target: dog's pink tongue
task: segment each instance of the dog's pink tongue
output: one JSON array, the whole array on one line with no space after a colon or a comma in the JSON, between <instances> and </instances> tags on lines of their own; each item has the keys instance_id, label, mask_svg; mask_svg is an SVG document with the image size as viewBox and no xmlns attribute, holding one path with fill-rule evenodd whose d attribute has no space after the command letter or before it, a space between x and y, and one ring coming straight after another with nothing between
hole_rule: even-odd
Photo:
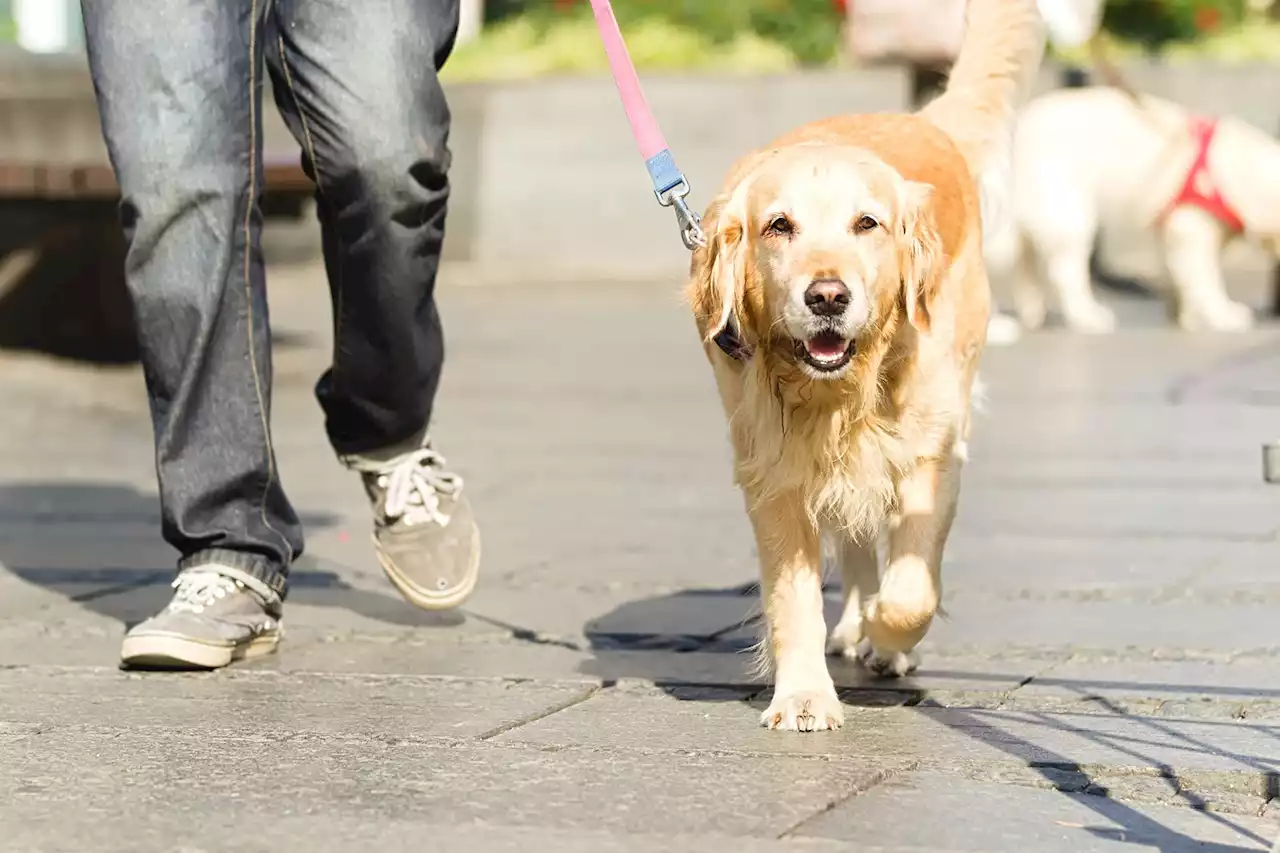
<instances>
[{"instance_id":1,"label":"dog's pink tongue","mask_svg":"<svg viewBox=\"0 0 1280 853\"><path fill-rule=\"evenodd\" d=\"M806 342L806 348L810 355L816 358L832 359L843 354L848 344L843 338L836 335L828 335L824 334L811 339Z\"/></svg>"}]
</instances>

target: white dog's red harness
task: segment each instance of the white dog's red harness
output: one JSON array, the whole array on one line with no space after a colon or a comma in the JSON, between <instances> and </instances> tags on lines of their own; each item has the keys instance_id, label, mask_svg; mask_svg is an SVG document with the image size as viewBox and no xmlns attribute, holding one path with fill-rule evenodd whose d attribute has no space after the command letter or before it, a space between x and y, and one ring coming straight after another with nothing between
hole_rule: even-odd
<instances>
[{"instance_id":1,"label":"white dog's red harness","mask_svg":"<svg viewBox=\"0 0 1280 853\"><path fill-rule=\"evenodd\" d=\"M1175 209L1182 206L1196 206L1218 219L1234 233L1239 234L1245 230L1244 222L1234 208L1225 199L1213 178L1208 161L1209 152L1218 124L1217 120L1193 116L1190 121L1190 131L1196 146L1196 155L1182 187L1158 219L1163 220Z\"/></svg>"}]
</instances>

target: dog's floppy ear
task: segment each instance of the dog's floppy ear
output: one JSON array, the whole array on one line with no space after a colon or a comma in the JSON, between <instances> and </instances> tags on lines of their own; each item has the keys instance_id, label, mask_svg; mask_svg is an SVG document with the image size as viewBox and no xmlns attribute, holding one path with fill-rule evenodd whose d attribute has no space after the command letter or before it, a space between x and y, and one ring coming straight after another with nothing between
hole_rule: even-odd
<instances>
[{"instance_id":1,"label":"dog's floppy ear","mask_svg":"<svg viewBox=\"0 0 1280 853\"><path fill-rule=\"evenodd\" d=\"M898 259L906 317L912 326L923 332L929 332L931 325L930 309L939 287L943 265L943 252L941 240L931 212L933 187L928 184L906 181L901 192L898 243Z\"/></svg>"},{"instance_id":2,"label":"dog's floppy ear","mask_svg":"<svg viewBox=\"0 0 1280 853\"><path fill-rule=\"evenodd\" d=\"M746 184L745 180L721 201L715 204L706 222L708 245L695 256L691 287L691 299L706 340L711 340L724 330L734 316L740 313L743 298L742 283L745 274L746 236Z\"/></svg>"}]
</instances>

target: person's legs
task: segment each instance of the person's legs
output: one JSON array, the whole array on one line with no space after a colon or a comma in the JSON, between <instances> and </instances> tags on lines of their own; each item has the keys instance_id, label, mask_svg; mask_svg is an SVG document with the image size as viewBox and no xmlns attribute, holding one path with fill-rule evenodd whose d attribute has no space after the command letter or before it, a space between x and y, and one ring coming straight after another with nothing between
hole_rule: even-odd
<instances>
[{"instance_id":1,"label":"person's legs","mask_svg":"<svg viewBox=\"0 0 1280 853\"><path fill-rule=\"evenodd\" d=\"M449 110L437 74L452 48L458 25L458 0L274 0L267 52L278 104L303 149L305 167L315 180L334 315L334 362L316 386L331 443L344 463L361 473L375 507L377 553L386 572L409 601L427 609L460 604L474 588L479 556L478 538L460 478L448 472L426 439L444 356L441 327L433 295L443 238L449 187Z\"/></svg>"},{"instance_id":2,"label":"person's legs","mask_svg":"<svg viewBox=\"0 0 1280 853\"><path fill-rule=\"evenodd\" d=\"M177 606L131 631L123 652L127 662L219 665L247 653L275 648L275 623L290 564L304 547L299 522L279 483L269 429L271 357L261 251L259 246L261 175L260 77L264 0L169 0L159 4L130 0L82 0L87 47L108 148L122 191L121 216L128 244L126 275L135 310L154 427L164 537L181 553ZM229 601L246 605L229 615L233 628L208 619Z\"/></svg>"}]
</instances>

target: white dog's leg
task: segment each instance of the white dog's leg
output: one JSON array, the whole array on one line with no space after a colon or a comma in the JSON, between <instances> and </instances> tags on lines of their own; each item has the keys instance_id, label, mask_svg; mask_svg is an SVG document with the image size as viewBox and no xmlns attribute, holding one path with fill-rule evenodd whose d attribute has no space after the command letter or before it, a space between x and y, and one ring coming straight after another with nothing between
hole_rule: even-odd
<instances>
[{"instance_id":1,"label":"white dog's leg","mask_svg":"<svg viewBox=\"0 0 1280 853\"><path fill-rule=\"evenodd\" d=\"M1012 283L1015 279L1018 262L1018 248L1020 239L1014 224L1010 221L1002 224L998 232L989 236L984 223L984 258L992 291L1003 294L1010 292ZM1022 329L1018 319L993 308L988 324L987 345L1000 346L1013 344L1021 338Z\"/></svg>"},{"instance_id":2,"label":"white dog's leg","mask_svg":"<svg viewBox=\"0 0 1280 853\"><path fill-rule=\"evenodd\" d=\"M879 591L879 567L877 541L856 542L844 534L840 534L836 544L835 555L841 571L843 590L843 608L841 618L830 634L827 644L827 653L853 659L858 656L858 646L863 637L862 610L865 602Z\"/></svg>"},{"instance_id":3,"label":"white dog's leg","mask_svg":"<svg viewBox=\"0 0 1280 853\"><path fill-rule=\"evenodd\" d=\"M1103 334L1111 332L1116 328L1116 319L1113 311L1097 300L1093 292L1089 268L1089 248L1086 243L1055 248L1052 254L1044 259L1045 275L1056 293L1065 323L1071 330L1088 334Z\"/></svg>"},{"instance_id":4,"label":"white dog's leg","mask_svg":"<svg viewBox=\"0 0 1280 853\"><path fill-rule=\"evenodd\" d=\"M810 521L798 496L773 498L752 506L751 514L761 565L761 587L767 632L767 645L775 670L775 688L773 700L761 718L761 724L773 730L814 731L839 728L844 722L844 712L835 691L824 653L826 637L818 529Z\"/></svg>"},{"instance_id":5,"label":"white dog's leg","mask_svg":"<svg viewBox=\"0 0 1280 853\"><path fill-rule=\"evenodd\" d=\"M1251 327L1255 319L1249 306L1231 300L1227 294L1221 268L1221 257L1226 237L1223 226L1207 212L1193 207L1175 209L1165 221L1161 232L1166 269L1176 296L1178 326L1189 331L1241 331Z\"/></svg>"},{"instance_id":6,"label":"white dog's leg","mask_svg":"<svg viewBox=\"0 0 1280 853\"><path fill-rule=\"evenodd\" d=\"M1089 260L1098 230L1099 214L1095 202L1066 164L1053 159L1038 160L1028 170L1026 180L1019 184L1019 223L1024 241L1021 247L1028 269L1023 270L1024 275L1036 267L1055 297L1066 324L1072 330L1090 333L1107 333L1115 328L1115 315L1094 296L1090 277ZM1022 290L1020 309L1024 324L1032 328L1043 323L1044 307L1029 290ZM1029 289L1035 283L1029 276L1021 285Z\"/></svg>"},{"instance_id":7,"label":"white dog's leg","mask_svg":"<svg viewBox=\"0 0 1280 853\"><path fill-rule=\"evenodd\" d=\"M1041 277L1034 248L1030 241L1020 238L1016 263L1010 277L1010 288L1018 318L1024 327L1031 330L1037 330L1044 326L1047 316L1047 302L1044 289L1045 285Z\"/></svg>"}]
</instances>

